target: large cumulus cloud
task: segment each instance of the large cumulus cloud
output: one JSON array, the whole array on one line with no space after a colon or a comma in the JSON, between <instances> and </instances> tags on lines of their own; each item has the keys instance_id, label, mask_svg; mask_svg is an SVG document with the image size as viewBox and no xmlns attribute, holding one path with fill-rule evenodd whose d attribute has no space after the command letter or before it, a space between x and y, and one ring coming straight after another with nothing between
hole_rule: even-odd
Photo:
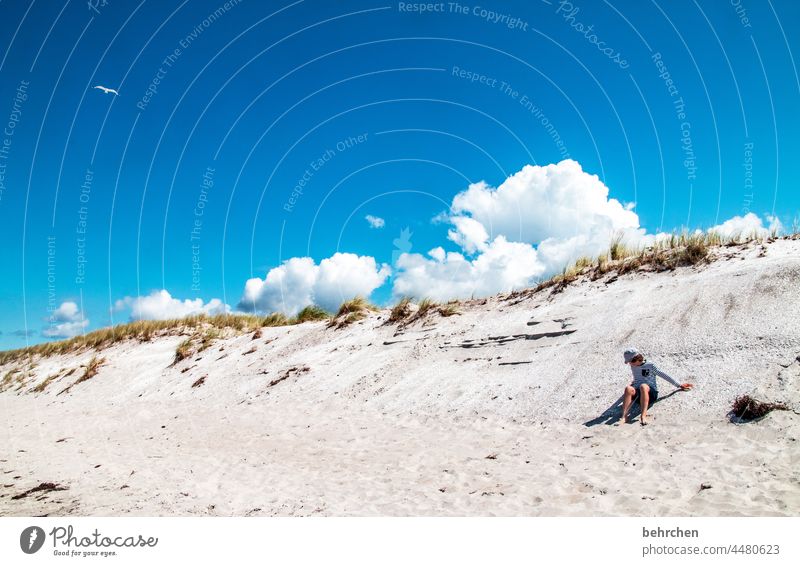
<instances>
[{"instance_id":1,"label":"large cumulus cloud","mask_svg":"<svg viewBox=\"0 0 800 566\"><path fill-rule=\"evenodd\" d=\"M595 256L607 250L613 238L621 237L630 245L640 245L654 238L640 228L638 215L619 201L609 197L609 190L596 175L587 174L575 160L565 160L559 163L543 166L528 165L495 188L483 182L473 184L453 198L450 212L445 218L452 226L447 237L459 246L468 257L458 254L427 258L418 254L405 254L398 263L400 271L395 280L394 293L447 298L497 293L531 285L538 279L560 271L565 265L584 255Z\"/></svg>"},{"instance_id":2,"label":"large cumulus cloud","mask_svg":"<svg viewBox=\"0 0 800 566\"><path fill-rule=\"evenodd\" d=\"M484 227L490 239L502 234L507 240L537 244L548 239L562 241L578 236L610 238L615 231L639 229L638 215L615 199L609 197L609 189L594 175L584 172L580 164L573 160L565 160L559 163L542 166L527 165L504 181L499 187L494 188L483 182L473 184L453 198L451 220L456 226L451 238L477 247L475 226L466 231L464 218L472 219Z\"/></svg>"}]
</instances>

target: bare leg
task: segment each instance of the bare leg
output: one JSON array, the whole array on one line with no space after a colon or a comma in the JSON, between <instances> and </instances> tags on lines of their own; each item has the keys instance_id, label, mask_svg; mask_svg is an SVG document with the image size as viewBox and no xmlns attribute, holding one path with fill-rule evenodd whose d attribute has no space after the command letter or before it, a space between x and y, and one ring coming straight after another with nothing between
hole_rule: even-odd
<instances>
[{"instance_id":1,"label":"bare leg","mask_svg":"<svg viewBox=\"0 0 800 566\"><path fill-rule=\"evenodd\" d=\"M641 421L642 425L646 424L647 411L649 404L649 393L650 387L646 384L642 384L640 387Z\"/></svg>"},{"instance_id":2,"label":"bare leg","mask_svg":"<svg viewBox=\"0 0 800 566\"><path fill-rule=\"evenodd\" d=\"M623 405L622 420L623 424L627 422L627 417L628 411L632 403L633 395L634 397L636 390L630 385L625 388L624 395Z\"/></svg>"}]
</instances>

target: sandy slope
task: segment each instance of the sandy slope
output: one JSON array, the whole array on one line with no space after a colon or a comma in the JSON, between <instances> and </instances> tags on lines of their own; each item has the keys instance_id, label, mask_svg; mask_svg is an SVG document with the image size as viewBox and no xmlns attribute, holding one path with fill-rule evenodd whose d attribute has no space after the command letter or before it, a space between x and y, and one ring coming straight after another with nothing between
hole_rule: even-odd
<instances>
[{"instance_id":1,"label":"sandy slope","mask_svg":"<svg viewBox=\"0 0 800 566\"><path fill-rule=\"evenodd\" d=\"M58 370L85 364L94 352L40 360L23 387L0 394L4 434L0 448L0 515L160 515L683 515L796 515L800 510L800 417L793 411L774 413L758 423L734 425L725 417L733 399L742 392L800 407L800 241L779 240L765 248L755 245L717 250L721 258L707 266L578 282L561 292L474 301L452 317L431 316L404 329L385 324L386 311L339 331L318 323L265 330L258 340L246 335L217 341L209 350L171 366L180 336L164 336L147 343L121 343L100 353L108 360L97 376L59 395L81 371L55 379L42 394L29 391ZM677 379L695 382L695 391L670 395L672 388L663 381L650 426L619 425L616 404L629 375L620 352L633 344ZM63 490L37 492L15 499L27 490L48 482Z\"/></svg>"}]
</instances>

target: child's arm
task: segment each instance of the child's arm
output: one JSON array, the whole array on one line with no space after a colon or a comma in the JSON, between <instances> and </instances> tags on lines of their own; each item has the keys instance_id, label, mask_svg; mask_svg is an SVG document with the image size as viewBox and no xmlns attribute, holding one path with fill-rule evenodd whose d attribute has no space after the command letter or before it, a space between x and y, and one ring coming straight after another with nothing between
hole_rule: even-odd
<instances>
[{"instance_id":1,"label":"child's arm","mask_svg":"<svg viewBox=\"0 0 800 566\"><path fill-rule=\"evenodd\" d=\"M654 366L656 375L661 377L676 387L684 390L689 389L693 386L688 383L680 384L670 376L658 368L659 367Z\"/></svg>"}]
</instances>

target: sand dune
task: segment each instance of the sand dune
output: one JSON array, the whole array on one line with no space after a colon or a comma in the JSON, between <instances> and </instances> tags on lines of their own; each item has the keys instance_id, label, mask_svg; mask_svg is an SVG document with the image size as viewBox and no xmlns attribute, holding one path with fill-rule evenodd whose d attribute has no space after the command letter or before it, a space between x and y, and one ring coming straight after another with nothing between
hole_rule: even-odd
<instances>
[{"instance_id":1,"label":"sand dune","mask_svg":"<svg viewBox=\"0 0 800 566\"><path fill-rule=\"evenodd\" d=\"M0 514L9 515L794 515L800 512L800 384L800 240L718 248L711 264L658 273L645 271L576 282L560 292L519 293L466 302L455 316L429 315L407 325L388 324L385 310L338 330L316 322L217 339L209 348L173 365L176 347L185 337L168 334L143 343L128 341L104 349L38 359L32 369L19 362L0 367L0 376L17 367L25 377L0 395L4 434L0 455ZM651 410L651 426L619 423L619 398L631 372L622 362L622 350L633 344L677 380L696 383L694 391L674 393L668 383L660 382L661 399ZM726 414L740 393L787 404L790 408L749 424L732 424ZM95 376L75 385L84 365L96 354L106 359Z\"/></svg>"}]
</instances>

